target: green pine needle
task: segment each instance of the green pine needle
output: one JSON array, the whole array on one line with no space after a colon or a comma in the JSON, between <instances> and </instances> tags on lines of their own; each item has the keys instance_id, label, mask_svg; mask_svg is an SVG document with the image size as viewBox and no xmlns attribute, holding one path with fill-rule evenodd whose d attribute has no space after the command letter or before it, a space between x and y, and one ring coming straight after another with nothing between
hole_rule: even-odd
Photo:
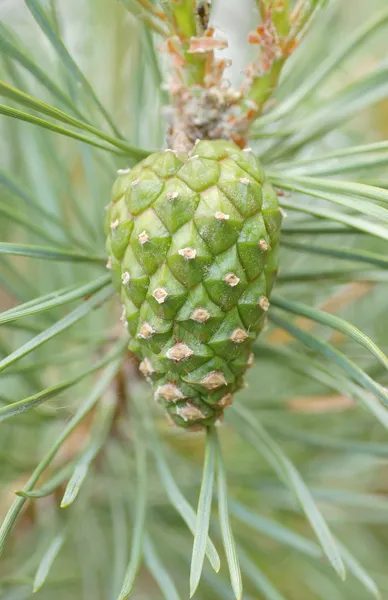
<instances>
[{"instance_id":1,"label":"green pine needle","mask_svg":"<svg viewBox=\"0 0 388 600\"><path fill-rule=\"evenodd\" d=\"M237 600L241 600L243 592L242 581L239 560L229 517L228 504L228 490L226 476L221 449L220 442L215 430L210 434L215 437L217 465L217 486L218 494L219 516L221 532L230 574L232 588Z\"/></svg>"},{"instance_id":2,"label":"green pine needle","mask_svg":"<svg viewBox=\"0 0 388 600\"><path fill-rule=\"evenodd\" d=\"M161 446L157 439L154 430L149 427L148 431L150 435L151 450L152 450L161 482L168 497L171 503L180 515L194 536L196 525L196 513L184 496L177 485L166 462ZM218 572L220 568L220 559L216 549L210 538L209 538L206 545L206 555L213 569Z\"/></svg>"},{"instance_id":3,"label":"green pine needle","mask_svg":"<svg viewBox=\"0 0 388 600\"><path fill-rule=\"evenodd\" d=\"M210 518L215 470L215 438L211 431L207 432L205 457L204 461L201 487L198 505L196 527L192 555L190 573L190 598L194 595L199 584L202 572L210 523Z\"/></svg>"},{"instance_id":4,"label":"green pine needle","mask_svg":"<svg viewBox=\"0 0 388 600\"><path fill-rule=\"evenodd\" d=\"M68 437L82 420L92 409L99 399L116 374L120 366L122 359L122 355L118 358L113 355L110 358L111 364L107 367L97 383L94 387L89 395L79 408L60 435L51 448L41 460L29 479L23 490L24 492L28 492L32 490L36 484L44 470L48 467L63 444ZM18 497L11 506L0 528L0 555L15 522L20 512L26 501L26 497ZM117 350L123 352L123 342L119 342Z\"/></svg>"},{"instance_id":5,"label":"green pine needle","mask_svg":"<svg viewBox=\"0 0 388 600\"><path fill-rule=\"evenodd\" d=\"M328 559L341 579L345 581L346 573L342 558L332 535L322 515L316 505L309 491L304 482L292 463L276 443L259 423L253 419L251 413L246 409L239 406L234 408L249 426L245 434L250 442L264 456L287 485L293 490L313 529Z\"/></svg>"},{"instance_id":6,"label":"green pine needle","mask_svg":"<svg viewBox=\"0 0 388 600\"><path fill-rule=\"evenodd\" d=\"M137 432L134 441L136 464L137 481L136 494L136 500L133 515L133 521L134 525L133 530L130 557L121 590L117 597L117 600L125 600L130 594L132 590L138 570L139 570L143 554L143 542L146 519L147 493L147 458L145 445L141 432Z\"/></svg>"},{"instance_id":7,"label":"green pine needle","mask_svg":"<svg viewBox=\"0 0 388 600\"><path fill-rule=\"evenodd\" d=\"M67 530L56 535L48 547L40 563L35 575L33 586L33 593L37 592L41 589L45 582L52 566L66 540L66 536Z\"/></svg>"}]
</instances>

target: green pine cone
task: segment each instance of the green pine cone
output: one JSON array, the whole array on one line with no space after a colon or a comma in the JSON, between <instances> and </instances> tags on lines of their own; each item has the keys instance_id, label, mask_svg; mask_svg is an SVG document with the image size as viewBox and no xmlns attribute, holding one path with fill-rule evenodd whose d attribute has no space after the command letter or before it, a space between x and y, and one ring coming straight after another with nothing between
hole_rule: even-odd
<instances>
[{"instance_id":1,"label":"green pine cone","mask_svg":"<svg viewBox=\"0 0 388 600\"><path fill-rule=\"evenodd\" d=\"M121 171L114 185L106 222L108 261L114 284L120 292L131 340L129 347L141 360L140 370L153 385L156 400L163 406L176 424L185 428L209 426L222 416L223 409L231 403L233 393L243 386L245 370L252 364L251 346L264 325L269 297L278 268L278 245L281 217L276 194L265 178L261 167L251 150L240 150L233 142L218 141L199 141L188 156L169 150L152 154L131 170Z\"/></svg>"}]
</instances>

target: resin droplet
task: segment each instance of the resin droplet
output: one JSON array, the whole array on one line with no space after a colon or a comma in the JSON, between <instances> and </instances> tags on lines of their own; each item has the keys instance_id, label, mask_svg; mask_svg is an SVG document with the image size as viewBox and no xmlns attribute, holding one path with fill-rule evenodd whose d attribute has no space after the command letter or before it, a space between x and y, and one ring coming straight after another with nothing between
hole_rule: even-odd
<instances>
[{"instance_id":1,"label":"resin droplet","mask_svg":"<svg viewBox=\"0 0 388 600\"><path fill-rule=\"evenodd\" d=\"M212 371L202 379L200 383L209 390L213 390L218 388L224 385L227 385L227 382L223 373L219 371Z\"/></svg>"},{"instance_id":2,"label":"resin droplet","mask_svg":"<svg viewBox=\"0 0 388 600\"><path fill-rule=\"evenodd\" d=\"M168 350L165 356L175 362L179 362L187 358L191 357L194 353L186 344L182 343L178 343Z\"/></svg>"},{"instance_id":3,"label":"resin droplet","mask_svg":"<svg viewBox=\"0 0 388 600\"><path fill-rule=\"evenodd\" d=\"M145 243L149 242L149 237L146 231L145 230L139 234L138 239L139 243L142 245L147 244Z\"/></svg>"},{"instance_id":4,"label":"resin droplet","mask_svg":"<svg viewBox=\"0 0 388 600\"><path fill-rule=\"evenodd\" d=\"M259 299L258 304L262 310L267 311L268 311L270 304L268 298L265 296L261 296Z\"/></svg>"},{"instance_id":5,"label":"resin droplet","mask_svg":"<svg viewBox=\"0 0 388 600\"><path fill-rule=\"evenodd\" d=\"M240 282L240 278L236 276L236 275L232 273L228 273L224 278L225 283L231 287L235 287Z\"/></svg>"},{"instance_id":6,"label":"resin droplet","mask_svg":"<svg viewBox=\"0 0 388 600\"><path fill-rule=\"evenodd\" d=\"M169 402L176 402L180 400L184 399L184 396L180 389L175 385L171 384L165 384L160 386L156 389L155 396L155 400L157 401L161 398Z\"/></svg>"},{"instance_id":7,"label":"resin droplet","mask_svg":"<svg viewBox=\"0 0 388 600\"><path fill-rule=\"evenodd\" d=\"M139 331L138 337L142 339L150 339L155 332L155 331L152 327L148 322L144 322Z\"/></svg>"},{"instance_id":8,"label":"resin droplet","mask_svg":"<svg viewBox=\"0 0 388 600\"><path fill-rule=\"evenodd\" d=\"M188 403L182 407L176 407L176 414L183 418L186 421L193 421L205 418L204 414L199 408L194 405Z\"/></svg>"},{"instance_id":9,"label":"resin droplet","mask_svg":"<svg viewBox=\"0 0 388 600\"><path fill-rule=\"evenodd\" d=\"M218 405L219 406L223 408L225 408L231 405L233 400L233 396L231 393L227 393L219 400Z\"/></svg>"},{"instance_id":10,"label":"resin droplet","mask_svg":"<svg viewBox=\"0 0 388 600\"><path fill-rule=\"evenodd\" d=\"M204 323L209 319L211 315L210 314L206 309L202 308L199 308L194 310L190 317L191 319L200 323Z\"/></svg>"},{"instance_id":11,"label":"resin droplet","mask_svg":"<svg viewBox=\"0 0 388 600\"><path fill-rule=\"evenodd\" d=\"M197 253L195 249L187 247L188 248L185 248L178 250L178 254L188 260L196 259L195 258Z\"/></svg>"},{"instance_id":12,"label":"resin droplet","mask_svg":"<svg viewBox=\"0 0 388 600\"><path fill-rule=\"evenodd\" d=\"M156 288L152 293L152 295L159 304L163 304L167 298L168 296L168 292L163 288Z\"/></svg>"},{"instance_id":13,"label":"resin droplet","mask_svg":"<svg viewBox=\"0 0 388 600\"><path fill-rule=\"evenodd\" d=\"M233 332L230 338L233 342L239 344L244 342L249 336L247 332L243 329L242 328L238 328L233 331Z\"/></svg>"},{"instance_id":14,"label":"resin droplet","mask_svg":"<svg viewBox=\"0 0 388 600\"><path fill-rule=\"evenodd\" d=\"M215 216L215 218L219 221L224 221L229 219L230 217L231 216L220 211L216 211Z\"/></svg>"},{"instance_id":15,"label":"resin droplet","mask_svg":"<svg viewBox=\"0 0 388 600\"><path fill-rule=\"evenodd\" d=\"M125 271L122 273L121 280L123 284L124 285L128 285L130 282L130 273L127 271Z\"/></svg>"},{"instance_id":16,"label":"resin droplet","mask_svg":"<svg viewBox=\"0 0 388 600\"><path fill-rule=\"evenodd\" d=\"M152 366L151 361L147 358L146 358L140 363L139 368L140 372L145 376L148 376L155 372Z\"/></svg>"}]
</instances>

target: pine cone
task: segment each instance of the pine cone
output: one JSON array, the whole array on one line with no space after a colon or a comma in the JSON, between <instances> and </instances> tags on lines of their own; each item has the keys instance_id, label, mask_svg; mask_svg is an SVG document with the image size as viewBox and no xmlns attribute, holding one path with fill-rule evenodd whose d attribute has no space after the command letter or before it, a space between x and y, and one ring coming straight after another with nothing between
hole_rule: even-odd
<instances>
[{"instance_id":1,"label":"pine cone","mask_svg":"<svg viewBox=\"0 0 388 600\"><path fill-rule=\"evenodd\" d=\"M176 424L185 428L195 428L212 425L232 401L232 396L243 384L245 371L252 363L252 344L263 327L271 291L278 267L278 246L281 217L276 194L265 178L262 168L251 150L240 150L234 143L218 140L198 142L188 156L169 150L152 154L131 170L121 171L114 185L106 222L107 248L113 281L120 293L131 339L129 347L141 359L140 370L153 385L156 400L163 406Z\"/></svg>"}]
</instances>

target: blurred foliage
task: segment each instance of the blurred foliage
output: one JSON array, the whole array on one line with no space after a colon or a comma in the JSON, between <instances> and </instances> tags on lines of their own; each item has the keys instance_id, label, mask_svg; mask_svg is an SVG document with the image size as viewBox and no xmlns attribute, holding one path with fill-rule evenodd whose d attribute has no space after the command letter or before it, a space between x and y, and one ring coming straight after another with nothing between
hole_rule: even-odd
<instances>
[{"instance_id":1,"label":"blurred foliage","mask_svg":"<svg viewBox=\"0 0 388 600\"><path fill-rule=\"evenodd\" d=\"M111 291L104 268L103 216L115 170L135 163L143 149L163 148L165 133L161 110L165 100L158 63L166 70L164 56L155 55L150 32L131 14L125 2L57 0L45 1L0 2L0 72L4 82L82 122L80 127L42 112L42 108L0 86L5 117L0 118L1 155L0 184L0 300L4 313L0 317L0 515L5 517L0 543L5 542L0 566L0 599L8 600L36 599L116 599L121 589L128 562L136 569L144 522L143 559L132 595L134 599L187 598L192 540L193 514L180 495L196 507L205 448L203 434L186 434L170 428L151 400L148 388L135 382L135 365L125 354L126 335L119 320L121 306ZM286 212L280 272L267 330L256 346L256 364L249 374L249 387L240 394L219 432L228 482L230 515L240 558L245 600L362 600L371 596L388 598L387 555L388 494L386 428L388 323L387 315L388 87L386 52L388 13L385 1L333 0L319 13L309 34L286 66L274 103L256 123L251 144L284 194L280 199ZM252 25L253 6L219 0L215 4L215 25L233 37L230 51L239 53L233 64L243 63L242 41ZM206 561L196 599L233 598L215 512L209 529L222 561L218 576ZM105 146L108 151L20 120L21 113L28 114ZM348 574L344 583L336 574L327 557L341 573L341 556ZM49 30L38 26L41 5L45 10ZM347 53L340 50L352 39L359 39ZM357 38L360 27L371 33Z\"/></svg>"}]
</instances>

